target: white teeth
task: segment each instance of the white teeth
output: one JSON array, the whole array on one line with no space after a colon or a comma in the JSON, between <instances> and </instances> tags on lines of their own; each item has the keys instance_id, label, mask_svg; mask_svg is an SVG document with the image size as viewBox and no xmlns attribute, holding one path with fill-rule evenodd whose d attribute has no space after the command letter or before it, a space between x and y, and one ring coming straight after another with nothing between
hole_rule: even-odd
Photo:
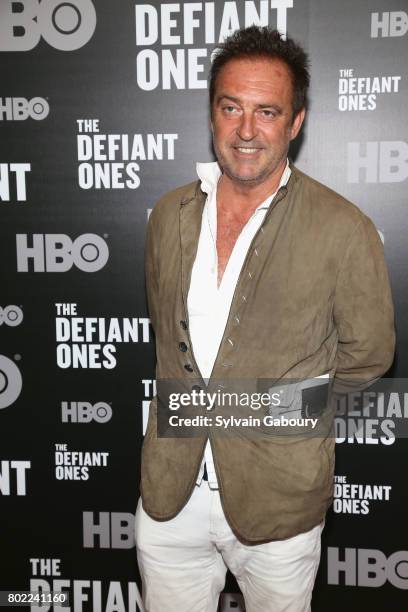
<instances>
[{"instance_id":1,"label":"white teeth","mask_svg":"<svg viewBox=\"0 0 408 612\"><path fill-rule=\"evenodd\" d=\"M247 153L254 153L258 151L258 149L256 148L248 148L238 147L238 149L240 152Z\"/></svg>"}]
</instances>

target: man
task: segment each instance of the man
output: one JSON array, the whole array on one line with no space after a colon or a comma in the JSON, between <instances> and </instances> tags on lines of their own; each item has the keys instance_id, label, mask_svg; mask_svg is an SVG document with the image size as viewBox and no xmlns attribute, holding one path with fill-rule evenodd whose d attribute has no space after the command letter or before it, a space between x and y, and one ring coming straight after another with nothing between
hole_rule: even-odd
<instances>
[{"instance_id":1,"label":"man","mask_svg":"<svg viewBox=\"0 0 408 612\"><path fill-rule=\"evenodd\" d=\"M146 276L150 314L156 335L157 379L175 379L192 388L197 379L204 381L251 379L302 379L329 375L340 385L368 384L383 374L392 363L394 348L393 310L381 242L371 221L357 208L337 194L300 172L287 159L289 144L299 134L304 118L309 79L306 53L290 39L283 40L277 31L253 26L235 33L219 49L212 65L210 77L211 128L218 164L197 164L198 181L169 193L155 206L149 221L146 251ZM247 612L305 612L310 610L311 594L320 557L320 539L325 513L331 502L334 464L333 436L251 436L243 434L225 437L209 434L190 438L157 436L157 399L152 401L142 455L141 497L136 514L136 541L147 612L215 612L228 567L235 575L244 596Z\"/></svg>"}]
</instances>

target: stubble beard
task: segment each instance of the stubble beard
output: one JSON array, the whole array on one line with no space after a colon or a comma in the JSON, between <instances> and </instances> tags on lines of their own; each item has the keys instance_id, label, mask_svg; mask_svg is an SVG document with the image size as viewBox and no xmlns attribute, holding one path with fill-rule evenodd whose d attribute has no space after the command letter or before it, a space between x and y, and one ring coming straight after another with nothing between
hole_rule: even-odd
<instances>
[{"instance_id":1,"label":"stubble beard","mask_svg":"<svg viewBox=\"0 0 408 612\"><path fill-rule=\"evenodd\" d=\"M214 140L213 144L218 162L224 174L228 176L232 181L243 185L244 186L255 186L260 184L266 180L278 167L287 156L288 149L285 150L280 157L275 157L271 158L270 162L258 171L260 172L254 176L248 176L239 174L234 171L232 164L230 164L217 145Z\"/></svg>"}]
</instances>

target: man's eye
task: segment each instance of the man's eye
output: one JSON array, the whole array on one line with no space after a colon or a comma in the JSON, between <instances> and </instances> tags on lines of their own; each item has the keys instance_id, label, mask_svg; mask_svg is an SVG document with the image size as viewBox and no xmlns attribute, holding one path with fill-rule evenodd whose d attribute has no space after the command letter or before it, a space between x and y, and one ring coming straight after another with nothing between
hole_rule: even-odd
<instances>
[{"instance_id":1,"label":"man's eye","mask_svg":"<svg viewBox=\"0 0 408 612\"><path fill-rule=\"evenodd\" d=\"M237 109L235 107L228 105L230 106L227 106L223 107L223 111L228 114L230 114L234 113Z\"/></svg>"},{"instance_id":2,"label":"man's eye","mask_svg":"<svg viewBox=\"0 0 408 612\"><path fill-rule=\"evenodd\" d=\"M262 116L267 119L275 118L276 114L273 110L263 109L261 112Z\"/></svg>"}]
</instances>

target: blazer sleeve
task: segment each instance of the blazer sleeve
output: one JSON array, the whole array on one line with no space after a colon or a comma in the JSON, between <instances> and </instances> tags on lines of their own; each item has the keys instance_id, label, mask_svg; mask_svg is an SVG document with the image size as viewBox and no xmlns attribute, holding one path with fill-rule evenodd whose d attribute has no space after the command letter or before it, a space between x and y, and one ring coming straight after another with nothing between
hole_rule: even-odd
<instances>
[{"instance_id":1,"label":"blazer sleeve","mask_svg":"<svg viewBox=\"0 0 408 612\"><path fill-rule=\"evenodd\" d=\"M155 218L156 216L154 208L150 215L147 227L145 246L145 277L147 300L149 315L153 328L156 332L157 319L158 313L159 279L158 252L158 245L159 239L158 234L158 230Z\"/></svg>"},{"instance_id":2,"label":"blazer sleeve","mask_svg":"<svg viewBox=\"0 0 408 612\"><path fill-rule=\"evenodd\" d=\"M337 364L334 382L334 391L343 393L367 387L383 375L392 364L395 346L394 311L388 274L385 262L383 246L375 226L368 217L363 216L350 237L338 274L336 286L333 315L338 334Z\"/></svg>"}]
</instances>

